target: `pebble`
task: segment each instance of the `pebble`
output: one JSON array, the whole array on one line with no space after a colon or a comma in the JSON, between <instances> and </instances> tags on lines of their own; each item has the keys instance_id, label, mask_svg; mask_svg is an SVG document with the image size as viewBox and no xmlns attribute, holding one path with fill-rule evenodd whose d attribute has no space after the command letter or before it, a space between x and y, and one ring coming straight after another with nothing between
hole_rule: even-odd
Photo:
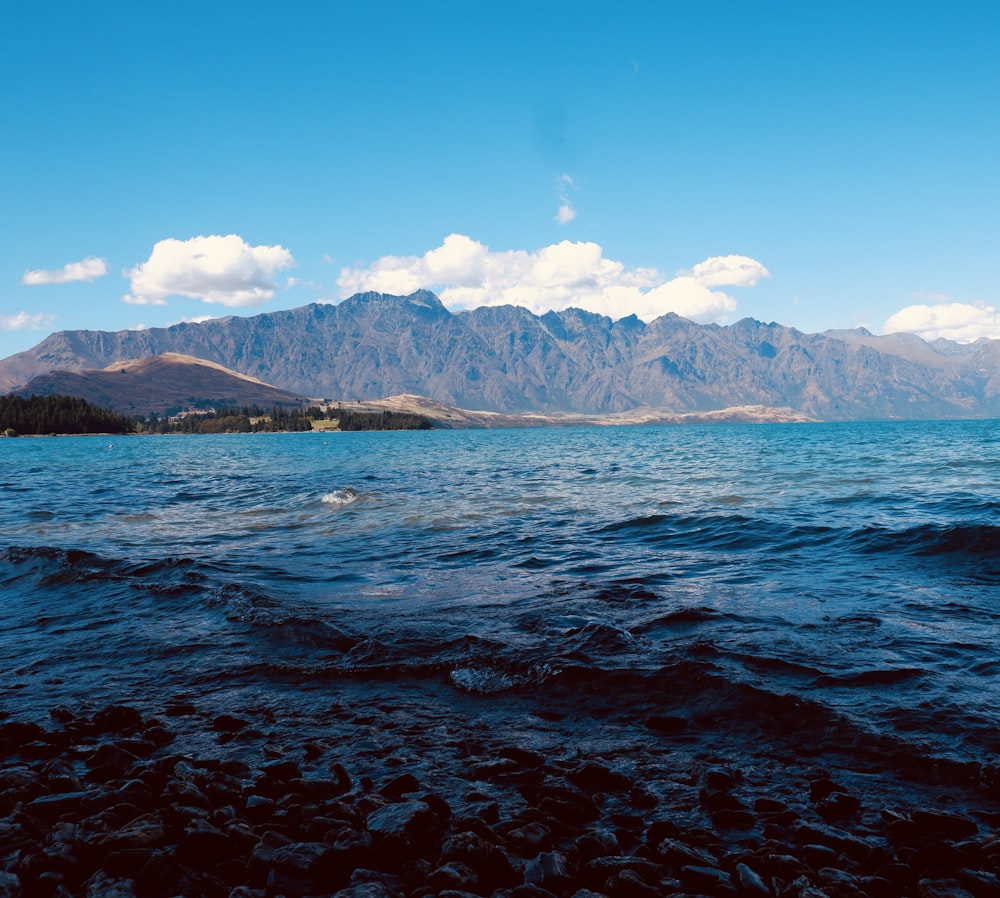
<instances>
[{"instance_id":1,"label":"pebble","mask_svg":"<svg viewBox=\"0 0 1000 898\"><path fill-rule=\"evenodd\" d=\"M350 755L333 761L319 740L289 749L276 735L240 737L242 747L255 746L257 762L179 754L167 725L118 703L90 714L63 708L51 713L54 730L7 719L0 726L0 898L170 898L175 895L235 898L334 896L341 898L636 898L693 895L751 898L978 898L1000 894L1000 855L988 819L947 807L886 808L826 773L784 788L781 796L754 794L754 777L732 765L709 763L691 772L686 800L666 801L626 766L600 757L555 761L523 748L465 743L469 764L454 771L455 795L428 788L422 781L427 771L412 765L398 748L396 773L377 787L371 769L352 769ZM249 721L223 716L206 721L205 732L253 734ZM180 702L166 706L165 718L193 717L196 709ZM475 789L470 793L468 771L476 769Z\"/></svg>"}]
</instances>

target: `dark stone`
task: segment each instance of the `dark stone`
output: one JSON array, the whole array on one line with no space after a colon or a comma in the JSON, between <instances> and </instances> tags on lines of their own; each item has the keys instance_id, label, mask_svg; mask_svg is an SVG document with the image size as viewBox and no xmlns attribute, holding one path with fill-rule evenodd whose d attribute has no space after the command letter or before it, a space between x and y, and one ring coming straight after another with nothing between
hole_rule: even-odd
<instances>
[{"instance_id":1,"label":"dark stone","mask_svg":"<svg viewBox=\"0 0 1000 898\"><path fill-rule=\"evenodd\" d=\"M956 872L956 876L960 884L976 898L995 898L1000 895L1000 878L996 873L982 870L961 869Z\"/></svg>"},{"instance_id":2,"label":"dark stone","mask_svg":"<svg viewBox=\"0 0 1000 898\"><path fill-rule=\"evenodd\" d=\"M379 790L380 794L390 798L397 799L401 798L405 794L415 792L419 790L420 786L419 782L413 774L407 773L399 776L387 783Z\"/></svg>"},{"instance_id":3,"label":"dark stone","mask_svg":"<svg viewBox=\"0 0 1000 898\"><path fill-rule=\"evenodd\" d=\"M978 825L973 821L960 815L928 810L915 810L912 815L912 820L920 834L932 834L956 840L972 837L978 833Z\"/></svg>"},{"instance_id":4,"label":"dark stone","mask_svg":"<svg viewBox=\"0 0 1000 898\"><path fill-rule=\"evenodd\" d=\"M957 870L967 865L967 858L955 845L942 838L930 841L919 849L911 860L911 866L919 872L939 871L951 875Z\"/></svg>"},{"instance_id":5,"label":"dark stone","mask_svg":"<svg viewBox=\"0 0 1000 898\"><path fill-rule=\"evenodd\" d=\"M37 817L47 821L52 821L61 819L86 817L108 806L111 800L103 793L92 791L67 792L40 796L27 804L25 810L29 818Z\"/></svg>"},{"instance_id":6,"label":"dark stone","mask_svg":"<svg viewBox=\"0 0 1000 898\"><path fill-rule=\"evenodd\" d=\"M302 797L303 801L321 803L340 796L347 792L349 787L345 787L341 781L335 779L306 777L294 779L287 780L288 788Z\"/></svg>"},{"instance_id":7,"label":"dark stone","mask_svg":"<svg viewBox=\"0 0 1000 898\"><path fill-rule=\"evenodd\" d=\"M440 835L442 830L442 821L431 809L428 804L422 801L405 801L386 805L369 814L366 823L368 831L372 833L377 846L381 845L381 850L409 853L418 852L432 844Z\"/></svg>"},{"instance_id":8,"label":"dark stone","mask_svg":"<svg viewBox=\"0 0 1000 898\"><path fill-rule=\"evenodd\" d=\"M137 755L114 743L106 743L97 748L85 761L90 771L89 778L105 782L121 775L132 767L138 759Z\"/></svg>"},{"instance_id":9,"label":"dark stone","mask_svg":"<svg viewBox=\"0 0 1000 898\"><path fill-rule=\"evenodd\" d=\"M893 819L888 824L886 830L886 835L889 842L893 845L898 847L903 846L912 846L918 841L919 831L915 823L909 819Z\"/></svg>"},{"instance_id":10,"label":"dark stone","mask_svg":"<svg viewBox=\"0 0 1000 898\"><path fill-rule=\"evenodd\" d=\"M472 765L466 768L468 780L496 780L504 778L511 774L515 774L521 771L520 765L514 760L507 758L497 758Z\"/></svg>"},{"instance_id":11,"label":"dark stone","mask_svg":"<svg viewBox=\"0 0 1000 898\"><path fill-rule=\"evenodd\" d=\"M706 789L725 792L731 790L736 784L738 776L727 768L715 767L706 771L705 778Z\"/></svg>"},{"instance_id":12,"label":"dark stone","mask_svg":"<svg viewBox=\"0 0 1000 898\"><path fill-rule=\"evenodd\" d=\"M590 792L627 792L633 785L628 777L611 769L605 765L594 761L588 761L566 775L567 780L582 790Z\"/></svg>"},{"instance_id":13,"label":"dark stone","mask_svg":"<svg viewBox=\"0 0 1000 898\"><path fill-rule=\"evenodd\" d=\"M776 876L787 882L804 877L808 878L813 872L807 865L797 858L788 854L770 853L761 857L761 861L764 865L766 872L765 879L770 879Z\"/></svg>"},{"instance_id":14,"label":"dark stone","mask_svg":"<svg viewBox=\"0 0 1000 898\"><path fill-rule=\"evenodd\" d=\"M856 796L840 791L835 791L827 794L816 802L815 808L819 815L828 822L832 822L852 817L860 807L860 801Z\"/></svg>"},{"instance_id":15,"label":"dark stone","mask_svg":"<svg viewBox=\"0 0 1000 898\"><path fill-rule=\"evenodd\" d=\"M676 716L665 716L655 715L647 718L645 724L651 730L666 735L677 735L687 732L689 726L688 722L685 718Z\"/></svg>"},{"instance_id":16,"label":"dark stone","mask_svg":"<svg viewBox=\"0 0 1000 898\"><path fill-rule=\"evenodd\" d=\"M655 794L639 786L633 786L629 792L629 802L635 808L641 810L651 810L658 806L659 801Z\"/></svg>"},{"instance_id":17,"label":"dark stone","mask_svg":"<svg viewBox=\"0 0 1000 898\"><path fill-rule=\"evenodd\" d=\"M543 767L547 760L540 753L514 746L508 746L499 749L497 753L499 757L509 759L513 761L522 768L534 768Z\"/></svg>"},{"instance_id":18,"label":"dark stone","mask_svg":"<svg viewBox=\"0 0 1000 898\"><path fill-rule=\"evenodd\" d=\"M847 789L826 777L815 779L810 782L810 800L815 803L833 792L847 792Z\"/></svg>"},{"instance_id":19,"label":"dark stone","mask_svg":"<svg viewBox=\"0 0 1000 898\"><path fill-rule=\"evenodd\" d=\"M673 839L663 839L653 849L655 858L668 866L678 869L684 866L714 866L719 860L708 852L700 850L681 841Z\"/></svg>"},{"instance_id":20,"label":"dark stone","mask_svg":"<svg viewBox=\"0 0 1000 898\"><path fill-rule=\"evenodd\" d=\"M553 839L552 829L539 822L529 822L524 825L513 829L506 833L506 840L516 852L523 856L533 856L539 852L547 849L551 846Z\"/></svg>"},{"instance_id":21,"label":"dark stone","mask_svg":"<svg viewBox=\"0 0 1000 898\"><path fill-rule=\"evenodd\" d=\"M268 857L267 887L270 893L301 895L313 894L325 885L325 877L321 871L322 861L328 850L326 844L309 842L293 842L274 849ZM346 880L338 885L346 885Z\"/></svg>"},{"instance_id":22,"label":"dark stone","mask_svg":"<svg viewBox=\"0 0 1000 898\"><path fill-rule=\"evenodd\" d=\"M17 721L11 721L0 724L0 742L5 742L15 747L38 741L44 741L48 734L44 728L34 723Z\"/></svg>"},{"instance_id":23,"label":"dark stone","mask_svg":"<svg viewBox=\"0 0 1000 898\"><path fill-rule=\"evenodd\" d=\"M899 891L906 889L912 886L915 881L915 877L913 869L907 864L899 862L882 865L876 872L876 877L888 880Z\"/></svg>"},{"instance_id":24,"label":"dark stone","mask_svg":"<svg viewBox=\"0 0 1000 898\"><path fill-rule=\"evenodd\" d=\"M610 898L659 898L664 894L659 887L643 878L633 868L624 868L614 873L604 881L603 886Z\"/></svg>"},{"instance_id":25,"label":"dark stone","mask_svg":"<svg viewBox=\"0 0 1000 898\"><path fill-rule=\"evenodd\" d=\"M528 803L562 822L574 825L579 825L595 821L600 818L600 812L593 799L579 792L560 787L541 784L539 785L520 785L519 790Z\"/></svg>"},{"instance_id":26,"label":"dark stone","mask_svg":"<svg viewBox=\"0 0 1000 898\"><path fill-rule=\"evenodd\" d=\"M511 886L516 878L511 861L498 846L478 833L470 831L455 832L445 840L441 848L440 856L442 862L459 861L475 871L482 883L495 887Z\"/></svg>"},{"instance_id":27,"label":"dark stone","mask_svg":"<svg viewBox=\"0 0 1000 898\"><path fill-rule=\"evenodd\" d=\"M615 875L628 871L648 882L655 883L659 875L659 865L647 859L631 856L605 856L592 859L583 865L583 872L588 880L595 882L601 882Z\"/></svg>"},{"instance_id":28,"label":"dark stone","mask_svg":"<svg viewBox=\"0 0 1000 898\"><path fill-rule=\"evenodd\" d=\"M524 883L513 888L510 893L511 898L557 898L556 894L541 886L531 883Z\"/></svg>"},{"instance_id":29,"label":"dark stone","mask_svg":"<svg viewBox=\"0 0 1000 898\"><path fill-rule=\"evenodd\" d=\"M400 898L403 892L394 890L382 882L370 881L350 885L334 894L333 898Z\"/></svg>"},{"instance_id":30,"label":"dark stone","mask_svg":"<svg viewBox=\"0 0 1000 898\"><path fill-rule=\"evenodd\" d=\"M583 863L596 858L616 855L619 850L620 844L616 834L604 830L593 830L585 833L577 839L573 846L573 854L577 861Z\"/></svg>"},{"instance_id":31,"label":"dark stone","mask_svg":"<svg viewBox=\"0 0 1000 898\"><path fill-rule=\"evenodd\" d=\"M156 850L152 848L126 848L109 852L102 860L102 867L112 876L134 879L146 866L152 858Z\"/></svg>"},{"instance_id":32,"label":"dark stone","mask_svg":"<svg viewBox=\"0 0 1000 898\"><path fill-rule=\"evenodd\" d=\"M226 733L235 733L243 730L249 725L248 721L229 714L221 714L214 718L212 725L213 729L219 732ZM176 710L172 715L172 709L168 707L167 714L171 716L194 713L194 707L189 705L173 706L183 710Z\"/></svg>"},{"instance_id":33,"label":"dark stone","mask_svg":"<svg viewBox=\"0 0 1000 898\"><path fill-rule=\"evenodd\" d=\"M748 896L757 896L761 898L771 895L771 891L761 876L745 863L737 863L735 869L736 881L741 891Z\"/></svg>"},{"instance_id":34,"label":"dark stone","mask_svg":"<svg viewBox=\"0 0 1000 898\"><path fill-rule=\"evenodd\" d=\"M761 822L781 827L786 829L799 822L800 818L799 814L791 809L779 812L763 814L760 815Z\"/></svg>"},{"instance_id":35,"label":"dark stone","mask_svg":"<svg viewBox=\"0 0 1000 898\"><path fill-rule=\"evenodd\" d=\"M658 820L649 824L645 837L648 845L655 846L665 839L679 839L683 836L680 828L674 821L668 820Z\"/></svg>"},{"instance_id":36,"label":"dark stone","mask_svg":"<svg viewBox=\"0 0 1000 898\"><path fill-rule=\"evenodd\" d=\"M284 783L289 783L294 780L300 780L302 776L302 772L298 763L292 760L285 759L271 762L263 765L261 769L264 775L269 778Z\"/></svg>"},{"instance_id":37,"label":"dark stone","mask_svg":"<svg viewBox=\"0 0 1000 898\"><path fill-rule=\"evenodd\" d=\"M861 876L858 880L859 887L862 893L867 895L871 898L898 898L900 893L898 885L885 878L874 876Z\"/></svg>"},{"instance_id":38,"label":"dark stone","mask_svg":"<svg viewBox=\"0 0 1000 898\"><path fill-rule=\"evenodd\" d=\"M33 836L26 831L19 821L8 820L0 820L0 857L10 855L27 848L34 844L35 840Z\"/></svg>"},{"instance_id":39,"label":"dark stone","mask_svg":"<svg viewBox=\"0 0 1000 898\"><path fill-rule=\"evenodd\" d=\"M435 793L426 793L419 796L419 799L428 805L431 809L444 824L452 819L452 812L449 803L442 797Z\"/></svg>"},{"instance_id":40,"label":"dark stone","mask_svg":"<svg viewBox=\"0 0 1000 898\"><path fill-rule=\"evenodd\" d=\"M800 856L802 860L814 869L818 870L823 867L831 866L837 862L838 855L837 851L827 845L807 844L800 847Z\"/></svg>"},{"instance_id":41,"label":"dark stone","mask_svg":"<svg viewBox=\"0 0 1000 898\"><path fill-rule=\"evenodd\" d=\"M142 717L138 709L127 705L111 705L98 711L93 717L91 726L97 733L118 733L137 730L142 726Z\"/></svg>"},{"instance_id":42,"label":"dark stone","mask_svg":"<svg viewBox=\"0 0 1000 898\"><path fill-rule=\"evenodd\" d=\"M974 898L973 894L961 887L957 881L951 878L939 879L925 878L918 881L918 890L920 898Z\"/></svg>"},{"instance_id":43,"label":"dark stone","mask_svg":"<svg viewBox=\"0 0 1000 898\"><path fill-rule=\"evenodd\" d=\"M747 810L733 809L722 809L712 814L711 818L714 826L720 830L752 830L756 825L756 820L753 814Z\"/></svg>"},{"instance_id":44,"label":"dark stone","mask_svg":"<svg viewBox=\"0 0 1000 898\"><path fill-rule=\"evenodd\" d=\"M193 820L184 830L178 842L177 854L179 859L194 866L204 864L205 859L211 859L211 865L232 859L240 853L239 845L226 833L203 821Z\"/></svg>"},{"instance_id":45,"label":"dark stone","mask_svg":"<svg viewBox=\"0 0 1000 898\"><path fill-rule=\"evenodd\" d=\"M525 864L524 877L525 883L538 885L556 893L561 891L570 883L570 875L567 868L566 857L560 852L554 851L540 853Z\"/></svg>"},{"instance_id":46,"label":"dark stone","mask_svg":"<svg viewBox=\"0 0 1000 898\"><path fill-rule=\"evenodd\" d=\"M162 726L151 726L144 730L145 737L156 747L162 747L175 740L176 736L174 733Z\"/></svg>"},{"instance_id":47,"label":"dark stone","mask_svg":"<svg viewBox=\"0 0 1000 898\"><path fill-rule=\"evenodd\" d=\"M711 814L721 810L744 810L745 806L742 802L727 792L719 791L710 791L702 794L701 798L704 805Z\"/></svg>"},{"instance_id":48,"label":"dark stone","mask_svg":"<svg viewBox=\"0 0 1000 898\"><path fill-rule=\"evenodd\" d=\"M366 831L345 827L334 833L328 833L323 840L328 849L319 865L328 881L335 883L343 881L345 877L351 877L353 872L376 862L375 843L372 835Z\"/></svg>"},{"instance_id":49,"label":"dark stone","mask_svg":"<svg viewBox=\"0 0 1000 898\"><path fill-rule=\"evenodd\" d=\"M479 886L479 878L473 870L459 861L450 861L440 866L427 877L427 886L439 893L446 890L473 891Z\"/></svg>"},{"instance_id":50,"label":"dark stone","mask_svg":"<svg viewBox=\"0 0 1000 898\"><path fill-rule=\"evenodd\" d=\"M251 823L261 823L269 819L273 813L276 805L274 799L254 794L247 796L245 807L247 818Z\"/></svg>"},{"instance_id":51,"label":"dark stone","mask_svg":"<svg viewBox=\"0 0 1000 898\"><path fill-rule=\"evenodd\" d=\"M689 865L681 868L678 875L685 886L701 890L711 890L711 894L717 894L722 890L732 890L732 880L728 873L713 866L699 866Z\"/></svg>"},{"instance_id":52,"label":"dark stone","mask_svg":"<svg viewBox=\"0 0 1000 898\"><path fill-rule=\"evenodd\" d=\"M839 829L817 825L801 824L792 828L792 834L797 842L801 844L807 844L811 843L825 845L857 862L863 862L869 857L872 847L867 842Z\"/></svg>"}]
</instances>

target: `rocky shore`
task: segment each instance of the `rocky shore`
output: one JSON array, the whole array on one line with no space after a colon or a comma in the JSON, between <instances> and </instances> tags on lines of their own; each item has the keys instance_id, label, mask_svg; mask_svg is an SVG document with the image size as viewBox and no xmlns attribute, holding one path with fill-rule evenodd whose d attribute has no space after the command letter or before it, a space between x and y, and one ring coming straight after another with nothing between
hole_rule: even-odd
<instances>
[{"instance_id":1,"label":"rocky shore","mask_svg":"<svg viewBox=\"0 0 1000 898\"><path fill-rule=\"evenodd\" d=\"M808 762L770 767L728 762L694 746L672 760L678 766L672 796L635 774L636 765L576 749L550 755L517 744L516 734L472 733L410 760L388 750L372 765L343 726L322 740L281 739L229 713L201 719L191 704L173 702L156 717L124 704L92 711L55 709L46 724L8 719L0 723L0 897L109 898L189 896L211 898L470 896L497 898L644 898L650 896L772 896L776 898L985 898L1000 895L1000 812L981 791L977 809L948 799L948 783L930 789L927 772L893 772L898 787L887 791L883 778L852 776Z\"/></svg>"}]
</instances>

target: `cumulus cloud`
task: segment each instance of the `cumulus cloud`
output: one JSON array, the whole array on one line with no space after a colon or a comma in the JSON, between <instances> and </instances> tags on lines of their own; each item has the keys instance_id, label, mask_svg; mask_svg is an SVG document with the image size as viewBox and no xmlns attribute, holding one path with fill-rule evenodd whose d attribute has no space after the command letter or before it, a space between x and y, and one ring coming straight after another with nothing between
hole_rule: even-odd
<instances>
[{"instance_id":1,"label":"cumulus cloud","mask_svg":"<svg viewBox=\"0 0 1000 898\"><path fill-rule=\"evenodd\" d=\"M402 295L424 288L434 290L448 307L459 309L506 304L524 306L537 314L576 306L617 319L634 313L647 322L671 311L701 323L721 319L736 308L736 300L717 287L748 287L769 276L767 269L753 258L735 255L712 257L671 278L651 268L627 268L623 263L604 257L602 247L596 243L563 241L534 251L494 251L465 235L452 234L438 247L420 256L384 256L365 268L343 268L337 282L343 297L367 290Z\"/></svg>"},{"instance_id":2,"label":"cumulus cloud","mask_svg":"<svg viewBox=\"0 0 1000 898\"><path fill-rule=\"evenodd\" d=\"M89 257L77 262L71 262L59 269L53 270L46 270L38 269L26 271L21 280L21 284L33 286L93 281L107 274L107 263L104 258Z\"/></svg>"},{"instance_id":3,"label":"cumulus cloud","mask_svg":"<svg viewBox=\"0 0 1000 898\"><path fill-rule=\"evenodd\" d=\"M994 307L981 303L940 302L935 304L916 304L903 308L886 320L885 331L889 333L902 331L914 333L927 340L943 338L962 343L972 342L981 338L1000 339L1000 313Z\"/></svg>"},{"instance_id":4,"label":"cumulus cloud","mask_svg":"<svg viewBox=\"0 0 1000 898\"><path fill-rule=\"evenodd\" d=\"M181 296L230 307L256 306L273 298L278 287L272 280L275 273L294 264L292 254L282 246L250 246L237 234L222 236L199 236L188 240L164 239L155 244L148 260L124 273L131 282L130 292L122 299L128 303L143 305L164 305L168 296Z\"/></svg>"},{"instance_id":5,"label":"cumulus cloud","mask_svg":"<svg viewBox=\"0 0 1000 898\"><path fill-rule=\"evenodd\" d=\"M57 317L53 314L34 314L22 311L13 315L0 315L0 330L7 331L12 331L30 329L39 330L50 326Z\"/></svg>"}]
</instances>

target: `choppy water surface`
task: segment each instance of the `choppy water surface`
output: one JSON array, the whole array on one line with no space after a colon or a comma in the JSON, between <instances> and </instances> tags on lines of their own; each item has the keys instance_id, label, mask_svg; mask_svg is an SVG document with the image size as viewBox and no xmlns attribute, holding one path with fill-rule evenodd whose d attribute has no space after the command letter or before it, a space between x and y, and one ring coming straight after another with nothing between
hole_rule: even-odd
<instances>
[{"instance_id":1,"label":"choppy water surface","mask_svg":"<svg viewBox=\"0 0 1000 898\"><path fill-rule=\"evenodd\" d=\"M658 714L707 719L715 715L807 713L937 755L992 764L998 747L1000 582L1000 431L996 422L622 428L0 440L0 701L6 714L41 715L58 704L125 697L150 704L195 692L223 707L237 696L280 689L288 702L317 703L352 684L436 682L463 701L487 704L497 696L577 697L583 708L599 690L615 689L618 707L646 721Z\"/></svg>"}]
</instances>

